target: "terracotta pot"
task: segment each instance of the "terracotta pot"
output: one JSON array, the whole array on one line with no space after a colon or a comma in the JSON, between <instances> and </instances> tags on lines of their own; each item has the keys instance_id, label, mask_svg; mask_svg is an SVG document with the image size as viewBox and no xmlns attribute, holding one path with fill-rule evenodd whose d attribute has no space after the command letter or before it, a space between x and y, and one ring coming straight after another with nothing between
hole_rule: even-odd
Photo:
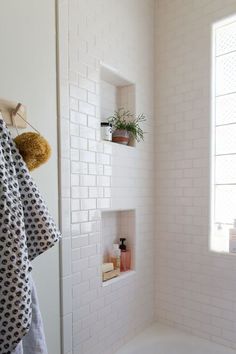
<instances>
[{"instance_id":1,"label":"terracotta pot","mask_svg":"<svg viewBox=\"0 0 236 354\"><path fill-rule=\"evenodd\" d=\"M118 129L114 131L112 135L112 141L120 144L127 145L128 145L130 138L129 132L126 130L120 130Z\"/></svg>"}]
</instances>

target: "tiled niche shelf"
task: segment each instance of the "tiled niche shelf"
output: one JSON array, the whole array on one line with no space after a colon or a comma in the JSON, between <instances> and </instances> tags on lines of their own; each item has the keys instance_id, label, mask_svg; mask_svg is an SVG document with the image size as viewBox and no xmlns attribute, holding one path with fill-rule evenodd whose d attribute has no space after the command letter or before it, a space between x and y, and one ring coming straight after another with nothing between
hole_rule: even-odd
<instances>
[{"instance_id":1,"label":"tiled niche shelf","mask_svg":"<svg viewBox=\"0 0 236 354\"><path fill-rule=\"evenodd\" d=\"M101 113L101 121L106 122L109 117L114 114L114 111L120 108L123 108L130 111L132 113L136 113L135 92L135 84L131 82L127 79L119 75L116 70L104 64L101 64L100 69L100 95L101 103L100 101ZM127 146L135 146L135 141L131 139Z\"/></svg>"},{"instance_id":2,"label":"tiled niche shelf","mask_svg":"<svg viewBox=\"0 0 236 354\"><path fill-rule=\"evenodd\" d=\"M112 210L102 211L102 253L103 255L102 262L110 262L110 256L113 243L119 243L120 237L126 238L127 249L131 251L131 269L125 272L121 272L119 276L115 278L102 282L103 286L107 286L108 285L135 274L135 238L136 234L135 229L136 218L136 214L134 209L130 210Z\"/></svg>"}]
</instances>

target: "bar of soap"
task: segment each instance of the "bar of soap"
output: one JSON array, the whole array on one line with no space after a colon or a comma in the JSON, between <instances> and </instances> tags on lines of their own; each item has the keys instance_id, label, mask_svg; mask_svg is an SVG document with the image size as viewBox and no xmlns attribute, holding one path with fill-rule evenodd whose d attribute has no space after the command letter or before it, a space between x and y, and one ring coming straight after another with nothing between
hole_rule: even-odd
<instances>
[{"instance_id":1,"label":"bar of soap","mask_svg":"<svg viewBox=\"0 0 236 354\"><path fill-rule=\"evenodd\" d=\"M103 275L103 280L104 282L111 279L119 276L120 275L120 271L117 269L107 272L104 272Z\"/></svg>"},{"instance_id":2,"label":"bar of soap","mask_svg":"<svg viewBox=\"0 0 236 354\"><path fill-rule=\"evenodd\" d=\"M114 270L114 266L113 263L103 263L102 266L102 273L104 273Z\"/></svg>"}]
</instances>

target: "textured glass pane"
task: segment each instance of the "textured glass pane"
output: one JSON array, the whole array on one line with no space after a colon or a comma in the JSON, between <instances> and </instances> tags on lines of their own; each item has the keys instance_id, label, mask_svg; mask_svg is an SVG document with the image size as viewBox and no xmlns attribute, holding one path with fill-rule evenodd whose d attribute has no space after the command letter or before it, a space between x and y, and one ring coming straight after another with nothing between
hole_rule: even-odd
<instances>
[{"instance_id":1,"label":"textured glass pane","mask_svg":"<svg viewBox=\"0 0 236 354\"><path fill-rule=\"evenodd\" d=\"M215 140L216 146L216 154L236 153L236 124L231 124L231 125L216 127L216 142Z\"/></svg>"},{"instance_id":2,"label":"textured glass pane","mask_svg":"<svg viewBox=\"0 0 236 354\"><path fill-rule=\"evenodd\" d=\"M221 96L216 98L216 125L225 124L229 123L236 122L236 94L229 94L231 95Z\"/></svg>"},{"instance_id":3,"label":"textured glass pane","mask_svg":"<svg viewBox=\"0 0 236 354\"><path fill-rule=\"evenodd\" d=\"M231 51L236 50L236 22L233 22L233 23L223 26L220 28L216 30L216 55L220 55Z\"/></svg>"},{"instance_id":4,"label":"textured glass pane","mask_svg":"<svg viewBox=\"0 0 236 354\"><path fill-rule=\"evenodd\" d=\"M215 193L215 223L229 223L231 224L236 217L236 186L216 186Z\"/></svg>"},{"instance_id":5,"label":"textured glass pane","mask_svg":"<svg viewBox=\"0 0 236 354\"><path fill-rule=\"evenodd\" d=\"M235 52L216 58L216 96L221 95L229 93L236 92L236 54Z\"/></svg>"},{"instance_id":6,"label":"textured glass pane","mask_svg":"<svg viewBox=\"0 0 236 354\"><path fill-rule=\"evenodd\" d=\"M215 183L219 184L236 183L236 155L231 155L227 156L218 156L216 157L215 166Z\"/></svg>"}]
</instances>

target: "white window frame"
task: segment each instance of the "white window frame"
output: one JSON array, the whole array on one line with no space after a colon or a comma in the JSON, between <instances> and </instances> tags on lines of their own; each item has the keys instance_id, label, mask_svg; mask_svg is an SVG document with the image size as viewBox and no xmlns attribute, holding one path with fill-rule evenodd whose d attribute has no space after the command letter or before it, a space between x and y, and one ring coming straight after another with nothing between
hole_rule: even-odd
<instances>
[{"instance_id":1,"label":"white window frame","mask_svg":"<svg viewBox=\"0 0 236 354\"><path fill-rule=\"evenodd\" d=\"M212 27L211 43L212 43L211 61L212 65L211 76L211 121L210 138L211 142L210 153L210 168L211 166L210 175L210 215L209 246L209 250L216 252L229 253L227 247L218 247L216 243L214 227L215 223L215 170L215 164L216 148L215 144L216 130L216 72L216 30L222 27L230 24L236 22L236 14L224 19L219 21L213 24Z\"/></svg>"}]
</instances>

